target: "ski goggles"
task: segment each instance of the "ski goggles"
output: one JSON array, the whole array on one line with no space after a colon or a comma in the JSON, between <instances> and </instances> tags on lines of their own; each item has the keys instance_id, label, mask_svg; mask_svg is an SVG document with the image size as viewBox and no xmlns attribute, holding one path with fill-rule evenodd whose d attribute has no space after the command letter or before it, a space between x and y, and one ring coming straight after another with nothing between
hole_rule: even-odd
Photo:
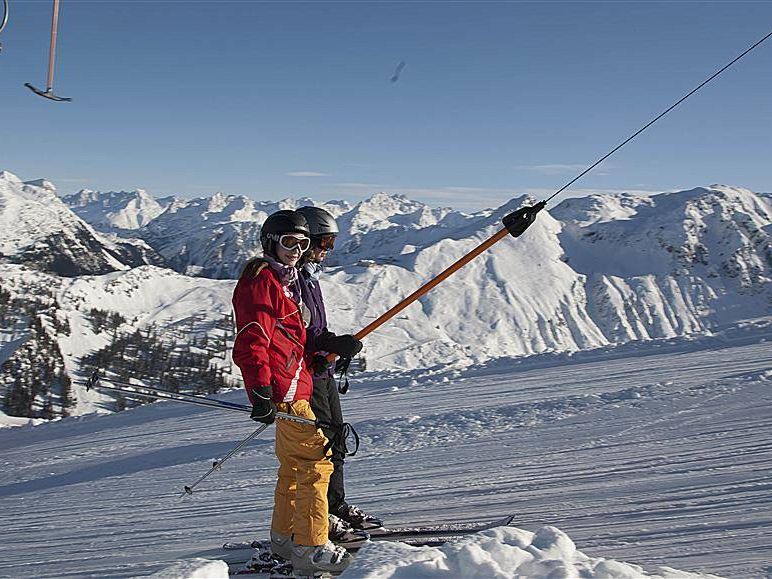
<instances>
[{"instance_id":1,"label":"ski goggles","mask_svg":"<svg viewBox=\"0 0 772 579\"><path fill-rule=\"evenodd\" d=\"M308 237L291 234L285 234L278 237L278 242L281 247L288 251L292 251L298 248L302 254L309 249L311 241Z\"/></svg>"},{"instance_id":2,"label":"ski goggles","mask_svg":"<svg viewBox=\"0 0 772 579\"><path fill-rule=\"evenodd\" d=\"M312 242L315 248L326 250L332 250L334 247L336 236L335 234L326 234L319 236L312 236Z\"/></svg>"}]
</instances>

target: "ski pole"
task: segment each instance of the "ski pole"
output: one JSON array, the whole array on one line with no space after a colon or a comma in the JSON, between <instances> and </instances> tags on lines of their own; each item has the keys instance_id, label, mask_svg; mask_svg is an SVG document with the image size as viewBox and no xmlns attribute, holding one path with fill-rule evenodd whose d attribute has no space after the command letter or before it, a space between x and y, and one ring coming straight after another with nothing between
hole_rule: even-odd
<instances>
[{"instance_id":1,"label":"ski pole","mask_svg":"<svg viewBox=\"0 0 772 579\"><path fill-rule=\"evenodd\" d=\"M219 460L214 461L211 468L192 485L183 487L184 492L180 497L181 499L186 495L193 495L193 489L214 472L221 469L222 465L253 439L265 430L269 425L263 424L248 436L248 437L242 441L223 458ZM360 440L359 436L350 424L343 423L340 434L344 439L349 435L353 436L355 443L355 448L353 452L346 451L348 456L354 456L359 448ZM325 447L325 453L334 444L336 439L331 439ZM301 419L297 421L310 422L314 422L306 419ZM277 417L282 416L277 413Z\"/></svg>"},{"instance_id":2,"label":"ski pole","mask_svg":"<svg viewBox=\"0 0 772 579\"><path fill-rule=\"evenodd\" d=\"M99 370L95 370L86 382L87 391L93 388L119 392L130 396L168 400L226 410L251 413L251 408L245 405L209 399L190 394L173 392L139 385L126 385L135 388L143 389L148 392L139 392L116 386L107 386L100 381ZM221 469L222 464L234 455L267 428L270 424L261 424L258 428L242 441L222 459L215 461L210 469L192 485L183 487L184 492L180 497L193 494L193 489L214 472ZM277 419L318 427L331 425L320 421L278 412L275 415Z\"/></svg>"},{"instance_id":3,"label":"ski pole","mask_svg":"<svg viewBox=\"0 0 772 579\"><path fill-rule=\"evenodd\" d=\"M199 478L196 482L189 486L184 486L184 491L180 497L181 498L187 495L193 495L193 489L214 472L221 469L222 464L226 462L230 458L253 439L265 430L270 425L266 424L263 424L242 441L221 460L215 460L209 471Z\"/></svg>"},{"instance_id":4,"label":"ski pole","mask_svg":"<svg viewBox=\"0 0 772 579\"><path fill-rule=\"evenodd\" d=\"M536 215L545 207L546 202L542 201L533 206L523 207L504 217L503 220L504 228L472 250L442 272L411 294L354 335L356 339L360 340L427 293L465 265L509 234L517 238L535 221ZM338 356L331 352L326 358L330 362L334 361Z\"/></svg>"},{"instance_id":5,"label":"ski pole","mask_svg":"<svg viewBox=\"0 0 772 579\"><path fill-rule=\"evenodd\" d=\"M251 409L245 406L239 408L229 405L220 404L219 401L196 397L185 398L159 391L151 392L151 388L145 388L149 392L139 392L115 386L109 386L102 383L98 376L92 374L86 385L87 390L93 388L118 392L129 396L147 398L154 398L174 401L212 408L242 412L251 412ZM142 386L133 386L131 387L142 388Z\"/></svg>"},{"instance_id":6,"label":"ski pole","mask_svg":"<svg viewBox=\"0 0 772 579\"><path fill-rule=\"evenodd\" d=\"M196 395L175 393L168 391L163 391L148 387L131 385L131 387L147 390L147 392L139 392L115 386L107 386L100 381L99 370L95 370L86 382L87 391L92 388L114 391L131 396L167 400L219 409L228 410L244 413L251 413L251 407L244 405L205 398ZM275 418L279 419L319 427L325 425L326 423L284 413L277 412Z\"/></svg>"},{"instance_id":7,"label":"ski pole","mask_svg":"<svg viewBox=\"0 0 772 579\"><path fill-rule=\"evenodd\" d=\"M243 411L247 410L251 411L251 408L245 405L231 402L203 397L192 394L181 392L176 392L156 387L150 387L142 385L129 383L113 379L109 379L110 384L116 384L132 388L137 388L146 390L152 393L161 393L177 397L183 397L194 400L211 402L223 406L228 406ZM96 380L99 381L98 369L91 376L96 375Z\"/></svg>"}]
</instances>

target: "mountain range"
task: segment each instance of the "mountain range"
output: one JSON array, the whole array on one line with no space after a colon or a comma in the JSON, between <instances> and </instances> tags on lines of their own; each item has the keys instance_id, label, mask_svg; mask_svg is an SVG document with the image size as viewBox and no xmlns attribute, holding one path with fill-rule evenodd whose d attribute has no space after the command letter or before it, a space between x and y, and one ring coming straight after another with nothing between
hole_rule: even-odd
<instances>
[{"instance_id":1,"label":"mountain range","mask_svg":"<svg viewBox=\"0 0 772 579\"><path fill-rule=\"evenodd\" d=\"M365 340L367 369L381 372L423 368L445 371L487 361L548 352L568 352L630 342L708 333L742 321L772 315L772 198L743 188L715 185L659 194L600 194L566 200L541 212L533 226L518 239L505 238ZM342 230L322 282L334 331L355 332L500 229L503 216L535 200L522 195L497 208L468 214L446 208L434 208L398 195L378 193L360 203L303 199L266 202L221 194L188 200L176 198L155 199L144 191L98 193L91 190L60 198L47 180L25 182L5 171L0 176L0 257L3 286L19 293L31 279L56 291L63 315L85 330L79 340L63 339L65 364L77 374L79 360L98 340L81 320L88 308L101 307L121 312L135 326L227 315L233 283L244 261L259 253L260 223L273 211L315 203L335 215ZM4 343L19 339L7 334Z\"/></svg>"}]
</instances>

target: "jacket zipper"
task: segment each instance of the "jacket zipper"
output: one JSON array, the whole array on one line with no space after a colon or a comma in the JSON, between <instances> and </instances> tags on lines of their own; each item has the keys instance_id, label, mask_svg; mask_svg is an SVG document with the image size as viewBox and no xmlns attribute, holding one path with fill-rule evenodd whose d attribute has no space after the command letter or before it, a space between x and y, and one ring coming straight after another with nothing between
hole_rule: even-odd
<instances>
[{"instance_id":1,"label":"jacket zipper","mask_svg":"<svg viewBox=\"0 0 772 579\"><path fill-rule=\"evenodd\" d=\"M285 370L289 370L292 365L294 364L295 360L295 353L293 350L291 353L290 351L290 356L286 364L285 365Z\"/></svg>"},{"instance_id":2,"label":"jacket zipper","mask_svg":"<svg viewBox=\"0 0 772 579\"><path fill-rule=\"evenodd\" d=\"M292 336L288 330L279 322L277 322L276 326L282 331L287 338L295 344L301 347L301 348L305 348L305 346Z\"/></svg>"}]
</instances>

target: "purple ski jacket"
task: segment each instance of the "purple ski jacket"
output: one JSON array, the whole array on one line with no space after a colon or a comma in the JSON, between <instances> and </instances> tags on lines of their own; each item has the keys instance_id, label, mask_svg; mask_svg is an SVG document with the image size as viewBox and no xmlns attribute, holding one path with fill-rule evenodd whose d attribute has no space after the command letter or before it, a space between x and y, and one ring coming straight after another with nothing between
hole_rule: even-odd
<instances>
[{"instance_id":1,"label":"purple ski jacket","mask_svg":"<svg viewBox=\"0 0 772 579\"><path fill-rule=\"evenodd\" d=\"M300 287L302 300L310 312L310 322L306 329L306 338L305 353L310 367L310 361L314 354L319 353L326 355L326 351L321 351L317 344L318 339L327 329L327 320L324 302L318 278L321 268L315 264L309 263L301 267L298 283ZM332 376L334 368L330 367L319 376Z\"/></svg>"}]
</instances>

